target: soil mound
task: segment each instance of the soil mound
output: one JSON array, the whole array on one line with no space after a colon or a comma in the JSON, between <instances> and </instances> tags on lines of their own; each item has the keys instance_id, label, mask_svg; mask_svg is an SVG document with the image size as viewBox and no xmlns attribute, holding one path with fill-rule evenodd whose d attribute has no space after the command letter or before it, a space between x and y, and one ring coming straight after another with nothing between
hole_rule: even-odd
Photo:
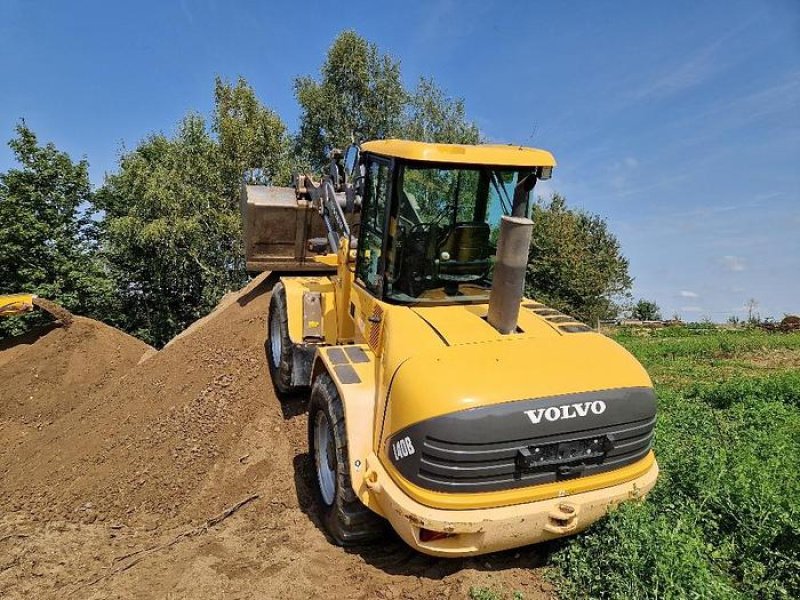
<instances>
[{"instance_id":1,"label":"soil mound","mask_svg":"<svg viewBox=\"0 0 800 600\"><path fill-rule=\"evenodd\" d=\"M101 391L107 386L118 381L137 364L144 353L152 349L147 344L120 331L96 321L80 317L72 317L71 327L44 327L17 338L10 338L0 343L0 419L4 422L10 420L37 428L51 424L57 418L76 408L87 396Z\"/></svg>"},{"instance_id":2,"label":"soil mound","mask_svg":"<svg viewBox=\"0 0 800 600\"><path fill-rule=\"evenodd\" d=\"M265 324L271 282L262 276L242 291L225 298L216 311L161 350L115 377L85 378L84 398L73 400L72 410L53 415L52 422L12 444L0 443L0 504L7 513L0 513L0 597L150 598L155 597L196 598L466 598L472 584L522 590L527 599L549 597L549 589L530 568L540 564L541 547L468 560L437 560L414 553L390 533L382 545L347 551L331 545L318 525L311 490L312 474L306 450L305 396L278 399L271 384L266 361ZM53 334L64 338L66 331L53 330L16 354L13 364L41 367L39 347ZM34 382L20 379L18 384L27 391ZM56 361L57 345L55 337L50 361ZM2 411L10 403L1 392ZM0 367L1 378L11 361Z\"/></svg>"},{"instance_id":3,"label":"soil mound","mask_svg":"<svg viewBox=\"0 0 800 600\"><path fill-rule=\"evenodd\" d=\"M157 523L178 515L186 500L240 431L240 423L247 423L266 398L269 380L263 371L263 331L261 310L251 312L236 303L234 311L220 311L202 327L139 363L148 346L111 328L80 318L70 328L52 330L2 367L20 372L8 381L12 411L24 408L23 418L47 418L47 425L18 444L13 456L0 450L0 465L5 491L13 508L25 507L32 517L83 521L98 517L128 521L141 517ZM123 336L132 347L124 366L110 354L121 351Z\"/></svg>"}]
</instances>

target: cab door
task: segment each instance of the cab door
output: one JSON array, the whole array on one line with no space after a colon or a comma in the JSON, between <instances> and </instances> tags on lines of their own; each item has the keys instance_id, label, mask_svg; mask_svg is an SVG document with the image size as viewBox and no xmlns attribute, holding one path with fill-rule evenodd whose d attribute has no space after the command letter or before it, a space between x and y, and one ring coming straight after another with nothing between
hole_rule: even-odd
<instances>
[{"instance_id":1,"label":"cab door","mask_svg":"<svg viewBox=\"0 0 800 600\"><path fill-rule=\"evenodd\" d=\"M351 313L354 319L356 341L368 344L376 354L379 354L383 310L379 301L383 296L385 286L386 250L386 239L387 223L391 193L391 161L380 157L368 155L365 158L365 180L355 274L355 280L351 297Z\"/></svg>"}]
</instances>

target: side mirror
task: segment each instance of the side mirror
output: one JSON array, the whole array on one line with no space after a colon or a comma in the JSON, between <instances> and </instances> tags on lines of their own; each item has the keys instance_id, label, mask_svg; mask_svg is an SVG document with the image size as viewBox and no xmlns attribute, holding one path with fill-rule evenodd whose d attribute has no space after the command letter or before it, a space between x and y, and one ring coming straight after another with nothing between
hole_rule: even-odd
<instances>
[{"instance_id":1,"label":"side mirror","mask_svg":"<svg viewBox=\"0 0 800 600\"><path fill-rule=\"evenodd\" d=\"M345 175L347 183L353 182L355 177L360 153L360 147L356 144L352 144L345 150L344 161Z\"/></svg>"}]
</instances>

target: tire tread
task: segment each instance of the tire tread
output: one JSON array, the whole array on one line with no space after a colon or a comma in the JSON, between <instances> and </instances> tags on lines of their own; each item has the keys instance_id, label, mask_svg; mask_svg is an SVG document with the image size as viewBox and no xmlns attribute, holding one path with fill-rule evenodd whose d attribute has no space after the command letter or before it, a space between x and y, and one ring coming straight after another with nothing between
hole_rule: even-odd
<instances>
[{"instance_id":1,"label":"tire tread","mask_svg":"<svg viewBox=\"0 0 800 600\"><path fill-rule=\"evenodd\" d=\"M327 373L323 373L316 379L312 388L309 410L309 445L311 460L314 460L314 441L313 430L317 410L325 410L333 427L337 453L337 463L336 492L334 504L328 507L323 501L316 477L316 466L312 469L317 500L321 510L322 522L335 543L341 546L347 546L372 542L382 538L386 529L386 522L362 503L353 490L349 469L349 455L347 447L346 426L342 402L333 380Z\"/></svg>"}]
</instances>

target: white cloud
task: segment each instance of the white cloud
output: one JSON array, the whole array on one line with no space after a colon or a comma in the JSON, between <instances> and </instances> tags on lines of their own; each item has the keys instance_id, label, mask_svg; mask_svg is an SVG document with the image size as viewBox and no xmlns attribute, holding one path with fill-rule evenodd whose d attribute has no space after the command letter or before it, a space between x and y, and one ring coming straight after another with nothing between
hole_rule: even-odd
<instances>
[{"instance_id":1,"label":"white cloud","mask_svg":"<svg viewBox=\"0 0 800 600\"><path fill-rule=\"evenodd\" d=\"M746 263L743 258L731 255L726 255L721 258L722 265L727 269L731 271L738 272L744 271L746 268Z\"/></svg>"},{"instance_id":2,"label":"white cloud","mask_svg":"<svg viewBox=\"0 0 800 600\"><path fill-rule=\"evenodd\" d=\"M681 290L679 293L680 296L684 298L697 298L700 296L695 292L687 290Z\"/></svg>"},{"instance_id":3,"label":"white cloud","mask_svg":"<svg viewBox=\"0 0 800 600\"><path fill-rule=\"evenodd\" d=\"M741 52L732 52L728 41L736 40L740 33L752 25L754 18L739 22L736 26L701 47L683 55L683 60L664 67L658 75L641 85L632 95L635 100L644 100L652 98L662 98L705 83L713 77L733 67L741 57Z\"/></svg>"},{"instance_id":4,"label":"white cloud","mask_svg":"<svg viewBox=\"0 0 800 600\"><path fill-rule=\"evenodd\" d=\"M628 157L624 159L624 164L629 168L634 168L638 167L639 163L637 159L633 157Z\"/></svg>"},{"instance_id":5,"label":"white cloud","mask_svg":"<svg viewBox=\"0 0 800 600\"><path fill-rule=\"evenodd\" d=\"M692 313L697 313L702 312L702 308L698 306L682 306L679 310L683 312Z\"/></svg>"}]
</instances>

